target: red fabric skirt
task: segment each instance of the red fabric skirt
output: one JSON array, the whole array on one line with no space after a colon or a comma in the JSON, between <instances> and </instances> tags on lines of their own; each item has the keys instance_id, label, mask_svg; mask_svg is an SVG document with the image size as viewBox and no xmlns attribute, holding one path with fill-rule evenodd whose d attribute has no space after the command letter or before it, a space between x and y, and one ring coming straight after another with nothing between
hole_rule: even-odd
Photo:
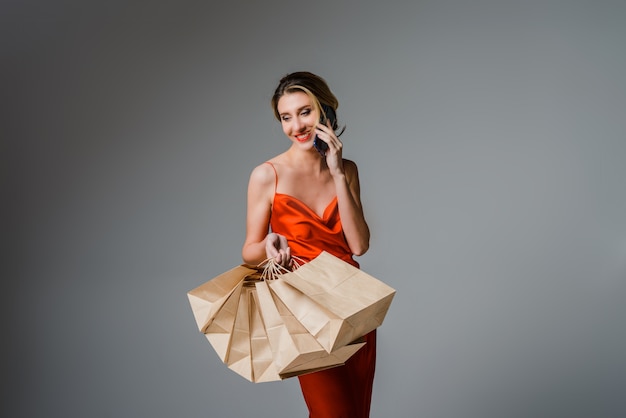
<instances>
[{"instance_id":1,"label":"red fabric skirt","mask_svg":"<svg viewBox=\"0 0 626 418\"><path fill-rule=\"evenodd\" d=\"M300 384L309 413L309 418L369 418L376 359L376 329L365 336L366 344L347 361L345 365L321 371L299 376Z\"/></svg>"}]
</instances>

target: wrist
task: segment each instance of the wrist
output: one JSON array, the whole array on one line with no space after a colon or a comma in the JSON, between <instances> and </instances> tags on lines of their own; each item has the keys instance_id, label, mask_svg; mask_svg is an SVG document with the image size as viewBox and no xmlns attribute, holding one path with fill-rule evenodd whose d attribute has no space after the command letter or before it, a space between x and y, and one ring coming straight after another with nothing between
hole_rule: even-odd
<instances>
[{"instance_id":1,"label":"wrist","mask_svg":"<svg viewBox=\"0 0 626 418\"><path fill-rule=\"evenodd\" d=\"M340 172L342 173L333 174L332 177L336 187L348 186L348 182L347 177L344 172Z\"/></svg>"}]
</instances>

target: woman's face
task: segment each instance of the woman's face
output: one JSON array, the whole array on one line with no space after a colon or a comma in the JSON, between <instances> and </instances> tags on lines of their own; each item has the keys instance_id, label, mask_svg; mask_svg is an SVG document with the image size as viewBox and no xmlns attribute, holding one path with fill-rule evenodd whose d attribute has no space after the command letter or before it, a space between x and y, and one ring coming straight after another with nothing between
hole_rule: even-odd
<instances>
[{"instance_id":1,"label":"woman's face","mask_svg":"<svg viewBox=\"0 0 626 418\"><path fill-rule=\"evenodd\" d=\"M283 130L286 135L292 142L305 146L311 147L315 136L315 128L319 119L318 114L310 97L303 92L294 92L283 95L278 101L277 107Z\"/></svg>"}]
</instances>

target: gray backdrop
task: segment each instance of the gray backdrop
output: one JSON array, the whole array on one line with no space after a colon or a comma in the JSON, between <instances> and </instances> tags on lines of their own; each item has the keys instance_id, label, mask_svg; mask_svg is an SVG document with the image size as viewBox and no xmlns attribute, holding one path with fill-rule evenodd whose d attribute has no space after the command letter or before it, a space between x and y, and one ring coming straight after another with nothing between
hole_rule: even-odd
<instances>
[{"instance_id":1,"label":"gray backdrop","mask_svg":"<svg viewBox=\"0 0 626 418\"><path fill-rule=\"evenodd\" d=\"M289 146L270 110L269 97L282 74L307 69L325 77L340 99L339 117L346 125L345 156L359 163L366 214L372 230L372 249L359 259L363 268L399 291L379 335L379 353L372 416L436 418L626 417L626 338L623 318L626 314L626 112L626 2L609 0L340 2L80 1L3 1L0 11L2 67L2 305L3 343L1 416L14 417L305 417L306 413L296 380L253 385L226 368L196 327L185 292L241 262L247 181L250 169Z\"/></svg>"}]
</instances>

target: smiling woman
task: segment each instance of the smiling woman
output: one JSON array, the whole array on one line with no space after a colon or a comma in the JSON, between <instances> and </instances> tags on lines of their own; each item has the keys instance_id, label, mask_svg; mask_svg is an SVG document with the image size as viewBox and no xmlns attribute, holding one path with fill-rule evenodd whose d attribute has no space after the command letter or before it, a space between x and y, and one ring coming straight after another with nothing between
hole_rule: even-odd
<instances>
[{"instance_id":1,"label":"smiling woman","mask_svg":"<svg viewBox=\"0 0 626 418\"><path fill-rule=\"evenodd\" d=\"M278 109L283 130L288 137L293 138L300 143L306 143L312 138L315 127L317 124L316 113L313 112L313 102L310 96L302 92L296 92L283 96L279 103Z\"/></svg>"},{"instance_id":2,"label":"smiling woman","mask_svg":"<svg viewBox=\"0 0 626 418\"><path fill-rule=\"evenodd\" d=\"M243 261L255 265L271 257L287 268L292 267L292 255L309 262L325 250L356 267L360 266L352 256L364 254L369 247L370 232L362 210L357 164L342 157L343 145L338 136L336 120L320 124L320 116L325 116L322 108L326 106L336 112L338 101L322 78L309 72L296 72L283 77L276 89L271 103L276 117L280 122L284 133L291 141L291 145L286 151L253 169L249 181L246 237L242 251ZM376 330L364 336L367 344L348 360L344 366L299 376L300 384L311 418L338 417L367 418L369 414L376 357ZM325 152L321 153L313 146L315 140L328 144Z\"/></svg>"}]
</instances>

